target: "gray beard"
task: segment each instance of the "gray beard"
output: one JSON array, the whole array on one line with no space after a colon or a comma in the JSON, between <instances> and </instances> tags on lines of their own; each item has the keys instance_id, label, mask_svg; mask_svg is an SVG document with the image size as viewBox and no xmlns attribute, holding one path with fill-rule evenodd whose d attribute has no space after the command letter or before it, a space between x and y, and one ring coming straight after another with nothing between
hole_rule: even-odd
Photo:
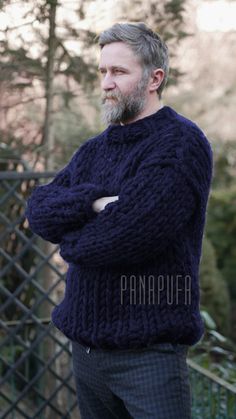
<instances>
[{"instance_id":1,"label":"gray beard","mask_svg":"<svg viewBox=\"0 0 236 419\"><path fill-rule=\"evenodd\" d=\"M103 123L108 124L113 123L117 124L123 122L121 123L125 123L131 119L135 118L144 108L146 103L146 98L145 94L148 80L147 77L142 77L142 78L133 90L132 92L127 95L122 94L119 91L105 92L102 97L102 111L101 115ZM104 99L108 97L112 97L117 99L111 102Z\"/></svg>"}]
</instances>

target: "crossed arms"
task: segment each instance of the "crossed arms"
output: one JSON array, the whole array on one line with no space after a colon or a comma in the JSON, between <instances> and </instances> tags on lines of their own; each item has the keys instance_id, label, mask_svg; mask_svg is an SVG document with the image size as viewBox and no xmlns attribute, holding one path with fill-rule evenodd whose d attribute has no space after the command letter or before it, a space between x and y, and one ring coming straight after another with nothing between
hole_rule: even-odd
<instances>
[{"instance_id":1,"label":"crossed arms","mask_svg":"<svg viewBox=\"0 0 236 419\"><path fill-rule=\"evenodd\" d=\"M135 176L125 181L120 190L119 195L111 196L110 192L101 186L90 183L82 183L74 186L70 185L70 166L63 169L50 184L37 187L29 199L26 213L31 229L46 240L60 244L60 254L69 263L79 263L94 267L108 265L139 263L144 259L153 258L157 254L162 252L190 221L197 207L197 196L194 189L188 181L183 170L184 162L169 156L153 155L144 160L141 164Z\"/></svg>"}]
</instances>

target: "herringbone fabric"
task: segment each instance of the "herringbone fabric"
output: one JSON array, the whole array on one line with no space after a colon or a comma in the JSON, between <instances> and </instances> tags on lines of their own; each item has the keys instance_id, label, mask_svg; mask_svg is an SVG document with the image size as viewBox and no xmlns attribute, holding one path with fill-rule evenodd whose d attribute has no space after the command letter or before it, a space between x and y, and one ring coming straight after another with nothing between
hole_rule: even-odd
<instances>
[{"instance_id":1,"label":"herringbone fabric","mask_svg":"<svg viewBox=\"0 0 236 419\"><path fill-rule=\"evenodd\" d=\"M91 349L72 341L73 369L77 390L79 408L82 419L177 419L191 419L191 393L188 368L186 363L187 345L163 343L152 345L148 348L132 350L109 350Z\"/></svg>"}]
</instances>

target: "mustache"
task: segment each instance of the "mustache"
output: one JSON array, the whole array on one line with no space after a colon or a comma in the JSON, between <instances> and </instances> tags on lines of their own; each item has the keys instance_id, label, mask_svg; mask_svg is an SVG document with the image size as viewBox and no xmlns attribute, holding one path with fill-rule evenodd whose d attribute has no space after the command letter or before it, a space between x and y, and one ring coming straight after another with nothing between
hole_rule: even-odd
<instances>
[{"instance_id":1,"label":"mustache","mask_svg":"<svg viewBox=\"0 0 236 419\"><path fill-rule=\"evenodd\" d=\"M116 100L120 99L120 95L121 96L119 93L109 92L111 93L107 92L103 94L102 95L102 99L103 103L106 99L118 99Z\"/></svg>"}]
</instances>

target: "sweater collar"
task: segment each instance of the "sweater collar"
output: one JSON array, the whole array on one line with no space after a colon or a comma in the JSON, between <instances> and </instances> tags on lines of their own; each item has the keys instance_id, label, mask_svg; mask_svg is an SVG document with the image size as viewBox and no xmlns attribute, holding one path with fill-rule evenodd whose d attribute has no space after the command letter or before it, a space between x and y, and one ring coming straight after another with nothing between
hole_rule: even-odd
<instances>
[{"instance_id":1,"label":"sweater collar","mask_svg":"<svg viewBox=\"0 0 236 419\"><path fill-rule=\"evenodd\" d=\"M124 125L117 124L113 124L109 125L105 131L105 135L109 143L115 143L134 142L146 138L155 131L158 127L158 122L164 119L171 113L173 113L173 109L168 106L164 106L156 112L143 118L128 124Z\"/></svg>"}]
</instances>

